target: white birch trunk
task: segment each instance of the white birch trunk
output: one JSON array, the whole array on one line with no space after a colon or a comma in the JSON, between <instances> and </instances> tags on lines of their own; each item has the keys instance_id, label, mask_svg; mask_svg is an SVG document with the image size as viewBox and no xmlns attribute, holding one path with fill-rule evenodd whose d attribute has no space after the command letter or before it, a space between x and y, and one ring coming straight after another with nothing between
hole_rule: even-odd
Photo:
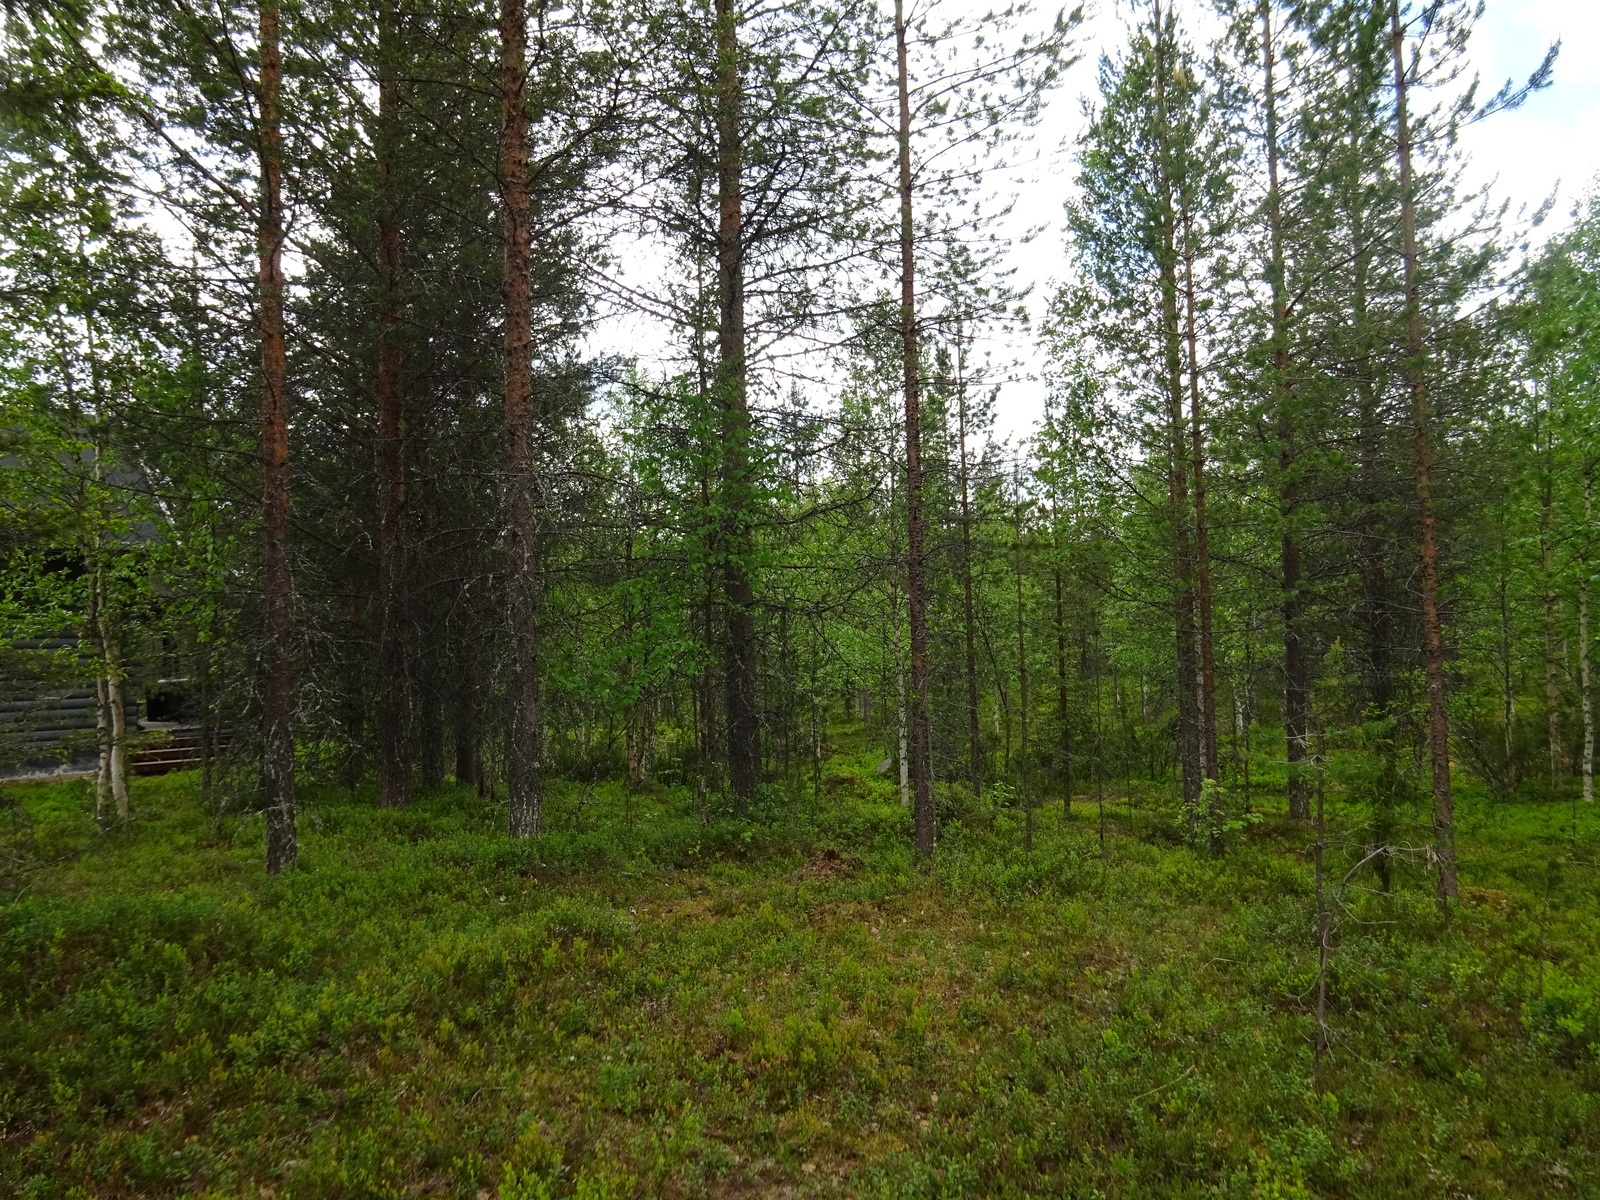
<instances>
[{"instance_id":1,"label":"white birch trunk","mask_svg":"<svg viewBox=\"0 0 1600 1200\"><path fill-rule=\"evenodd\" d=\"M101 637L104 677L104 702L109 711L110 738L108 760L102 770L109 771L109 786L119 820L126 820L130 813L127 777L127 738L125 694L117 644L106 607L103 603L100 610Z\"/></svg>"},{"instance_id":2,"label":"white birch trunk","mask_svg":"<svg viewBox=\"0 0 1600 1200\"><path fill-rule=\"evenodd\" d=\"M123 685L116 640L113 632L102 566L96 561L91 591L93 629L99 661L96 682L97 715L96 730L99 755L96 795L96 820L102 827L107 823L113 806L118 819L126 820L129 814L126 762L127 735Z\"/></svg>"}]
</instances>

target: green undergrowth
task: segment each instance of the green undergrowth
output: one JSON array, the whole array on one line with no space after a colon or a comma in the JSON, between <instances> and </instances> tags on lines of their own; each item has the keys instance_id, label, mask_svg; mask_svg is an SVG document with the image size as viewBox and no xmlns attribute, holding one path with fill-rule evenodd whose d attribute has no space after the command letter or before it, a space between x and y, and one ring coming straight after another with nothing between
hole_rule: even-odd
<instances>
[{"instance_id":1,"label":"green undergrowth","mask_svg":"<svg viewBox=\"0 0 1600 1200\"><path fill-rule=\"evenodd\" d=\"M1334 804L1329 889L1338 917L1327 981L1328 1053L1317 1062L1315 904L1308 830L1277 817L1237 829L1219 849L1185 845L1172 806L1151 793L1037 807L1031 854L1016 805L947 797L937 872L917 871L897 790L864 751L765 799L755 820L700 823L684 790L558 785L542 840L517 843L500 836L501 807L452 787L396 811L329 789L303 796L301 868L279 879L263 875L260 818L212 819L186 774L136 782L132 825L96 838L87 783L12 787L0 930L0 1193L28 1197L689 1197L1536 1197L1600 1195L1600 932L1594 814L1555 804L1465 805L1461 846L1467 901L1442 914L1421 848L1394 860L1387 894L1369 865L1350 877L1370 814Z\"/></svg>"}]
</instances>

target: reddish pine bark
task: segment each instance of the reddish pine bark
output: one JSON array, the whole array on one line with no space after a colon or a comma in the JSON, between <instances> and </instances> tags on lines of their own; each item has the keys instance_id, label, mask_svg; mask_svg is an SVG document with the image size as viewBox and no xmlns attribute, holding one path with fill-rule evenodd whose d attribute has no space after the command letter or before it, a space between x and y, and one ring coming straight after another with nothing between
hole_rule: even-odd
<instances>
[{"instance_id":1,"label":"reddish pine bark","mask_svg":"<svg viewBox=\"0 0 1600 1200\"><path fill-rule=\"evenodd\" d=\"M507 634L509 638L507 764L509 834L514 837L537 837L542 831L542 723L540 677L540 551L536 504L533 384L531 203L529 189L529 123L526 104L527 24L525 0L501 0L499 22L501 57L499 83L501 113L500 166L504 218L504 411L506 446L504 497L507 552L505 592Z\"/></svg>"}]
</instances>

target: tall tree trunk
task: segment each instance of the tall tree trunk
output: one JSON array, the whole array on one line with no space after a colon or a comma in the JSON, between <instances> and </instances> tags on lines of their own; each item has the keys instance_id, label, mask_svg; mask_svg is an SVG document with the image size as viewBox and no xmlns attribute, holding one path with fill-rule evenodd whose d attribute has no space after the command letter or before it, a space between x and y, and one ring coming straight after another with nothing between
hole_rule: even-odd
<instances>
[{"instance_id":1,"label":"tall tree trunk","mask_svg":"<svg viewBox=\"0 0 1600 1200\"><path fill-rule=\"evenodd\" d=\"M200 782L202 807L209 813L214 813L213 803L215 752L214 679L214 655L212 638L208 636L197 648L198 702L199 713L198 750L200 761ZM207 609L207 633L211 633L212 619L208 602Z\"/></svg>"},{"instance_id":2,"label":"tall tree trunk","mask_svg":"<svg viewBox=\"0 0 1600 1200\"><path fill-rule=\"evenodd\" d=\"M1095 631L1096 640L1093 683L1094 697L1094 781L1099 845L1102 857L1106 854L1104 792L1105 744L1104 727L1103 670L1103 651L1101 632L1097 624Z\"/></svg>"},{"instance_id":3,"label":"tall tree trunk","mask_svg":"<svg viewBox=\"0 0 1600 1200\"><path fill-rule=\"evenodd\" d=\"M901 805L909 810L912 806L910 775L909 738L909 724L907 682L897 594L891 586L890 609L894 632L893 638L897 699L897 737L899 782Z\"/></svg>"},{"instance_id":4,"label":"tall tree trunk","mask_svg":"<svg viewBox=\"0 0 1600 1200\"><path fill-rule=\"evenodd\" d=\"M1271 0L1261 0L1260 11L1262 23L1266 149L1269 188L1267 208L1270 255L1269 275L1272 292L1273 396L1279 451L1279 503L1282 528L1280 558L1283 599L1285 704L1284 708L1287 769L1287 806L1290 817L1306 820L1310 815L1310 799L1303 766L1309 751L1309 676L1303 636L1304 597L1302 592L1300 548L1295 529L1298 500L1297 457L1288 326L1289 322L1276 97L1274 37L1271 20Z\"/></svg>"},{"instance_id":5,"label":"tall tree trunk","mask_svg":"<svg viewBox=\"0 0 1600 1200\"><path fill-rule=\"evenodd\" d=\"M970 488L970 468L967 443L968 431L967 395L964 374L958 383L959 478L961 497L962 563L962 606L965 658L964 667L966 689L971 789L974 802L980 797L983 773L983 747L980 723L980 703L977 661L973 566L973 521Z\"/></svg>"},{"instance_id":6,"label":"tall tree trunk","mask_svg":"<svg viewBox=\"0 0 1600 1200\"><path fill-rule=\"evenodd\" d=\"M482 795L486 781L482 757L481 694L483 670L476 639L469 630L458 642L452 717L455 737L455 756L454 777L457 783L473 786Z\"/></svg>"},{"instance_id":7,"label":"tall tree trunk","mask_svg":"<svg viewBox=\"0 0 1600 1200\"><path fill-rule=\"evenodd\" d=\"M1024 570L1023 517L1019 471L1017 518L1015 532L1015 593L1017 613L1017 638L1019 674L1019 706L1020 726L1018 768L1018 782L1025 813L1025 850L1031 852L1033 844L1034 807L1029 775L1029 677L1025 628L1023 574Z\"/></svg>"},{"instance_id":8,"label":"tall tree trunk","mask_svg":"<svg viewBox=\"0 0 1600 1200\"><path fill-rule=\"evenodd\" d=\"M929 704L921 442L919 341L915 291L915 236L913 220L913 175L911 159L912 120L909 89L907 33L903 0L895 0L895 32L897 64L901 282L901 331L904 387L907 527L907 581L912 700L912 777L916 859L925 866L933 862L936 844Z\"/></svg>"},{"instance_id":9,"label":"tall tree trunk","mask_svg":"<svg viewBox=\"0 0 1600 1200\"><path fill-rule=\"evenodd\" d=\"M279 105L282 71L277 0L261 0L259 15L259 77L258 148L260 176L258 223L258 292L263 405L260 448L263 482L264 689L263 710L264 747L262 777L266 815L266 868L274 874L294 866L297 856L293 729L294 703L292 661L292 578L290 536L287 371L284 318L282 151Z\"/></svg>"},{"instance_id":10,"label":"tall tree trunk","mask_svg":"<svg viewBox=\"0 0 1600 1200\"><path fill-rule=\"evenodd\" d=\"M1349 211L1352 254L1352 321L1358 334L1360 364L1356 383L1358 407L1360 530L1358 558L1362 589L1362 620L1367 650L1366 708L1376 732L1375 751L1380 761L1375 787L1375 813L1368 850L1377 852L1373 865L1385 893L1391 886L1392 862L1388 848L1395 835L1400 776L1394 734L1394 693L1392 663L1392 609L1387 558L1390 536L1380 502L1383 435L1376 383L1375 344L1368 309L1368 277L1372 258L1363 210L1358 200Z\"/></svg>"},{"instance_id":11,"label":"tall tree trunk","mask_svg":"<svg viewBox=\"0 0 1600 1200\"><path fill-rule=\"evenodd\" d=\"M631 707L626 715L625 748L628 786L636 789L643 786L649 769L650 755L650 739L653 717L649 696L643 696Z\"/></svg>"},{"instance_id":12,"label":"tall tree trunk","mask_svg":"<svg viewBox=\"0 0 1600 1200\"><path fill-rule=\"evenodd\" d=\"M1391 53L1394 76L1405 295L1408 372L1410 379L1416 489L1419 507L1419 556L1421 571L1421 610L1428 706L1428 723L1439 896L1448 901L1458 895L1450 756L1450 741L1441 617L1438 604L1439 568L1432 490L1432 452L1429 422L1429 385L1426 368L1419 272L1411 138L1407 98L1408 78L1404 59L1405 39L1400 17L1400 0L1391 6Z\"/></svg>"},{"instance_id":13,"label":"tall tree trunk","mask_svg":"<svg viewBox=\"0 0 1600 1200\"><path fill-rule=\"evenodd\" d=\"M1300 547L1292 525L1298 504L1298 486L1294 479L1295 445L1292 417L1278 421L1280 479L1279 498L1284 530L1280 547L1284 649L1284 716L1287 769L1286 800L1289 817L1302 820L1310 817L1310 796L1304 767L1308 758L1310 682L1303 628L1305 606Z\"/></svg>"},{"instance_id":14,"label":"tall tree trunk","mask_svg":"<svg viewBox=\"0 0 1600 1200\"><path fill-rule=\"evenodd\" d=\"M1074 786L1071 717L1071 703L1067 654L1067 629L1065 615L1062 570L1059 561L1054 568L1054 584L1058 715L1059 731L1059 753L1061 765L1063 796L1063 818L1070 817Z\"/></svg>"},{"instance_id":15,"label":"tall tree trunk","mask_svg":"<svg viewBox=\"0 0 1600 1200\"><path fill-rule=\"evenodd\" d=\"M1509 573L1506 548L1502 542L1497 570L1497 594L1500 638L1500 658L1502 697L1502 788L1507 799L1513 794L1517 785L1514 737L1515 727L1515 697L1512 638L1509 609Z\"/></svg>"},{"instance_id":16,"label":"tall tree trunk","mask_svg":"<svg viewBox=\"0 0 1600 1200\"><path fill-rule=\"evenodd\" d=\"M125 822L129 817L130 809L127 776L127 755L128 733L126 719L126 699L120 645L115 626L115 619L102 569L100 581L100 602L97 606L98 636L103 675L104 700L109 726L104 758L104 771L118 819Z\"/></svg>"},{"instance_id":17,"label":"tall tree trunk","mask_svg":"<svg viewBox=\"0 0 1600 1200\"><path fill-rule=\"evenodd\" d=\"M1182 348L1178 308L1178 260L1175 197L1167 160L1165 31L1160 0L1154 4L1155 90L1160 124L1159 181L1164 203L1160 259L1161 321L1166 377L1163 382L1167 400L1169 511L1173 543L1175 659L1179 729L1178 745L1183 800L1192 807L1202 794L1203 758L1199 704L1199 676L1195 614L1193 524L1188 493L1188 462L1190 454L1184 412Z\"/></svg>"},{"instance_id":18,"label":"tall tree trunk","mask_svg":"<svg viewBox=\"0 0 1600 1200\"><path fill-rule=\"evenodd\" d=\"M115 734L113 724L114 703L110 688L113 670L108 657L105 637L107 624L102 612L105 603L103 575L98 546L92 542L88 551L91 577L89 627L96 654L96 743L98 754L95 813L97 826L102 829L109 828L115 806L114 771ZM93 536L98 541L98 532Z\"/></svg>"},{"instance_id":19,"label":"tall tree trunk","mask_svg":"<svg viewBox=\"0 0 1600 1200\"><path fill-rule=\"evenodd\" d=\"M1367 700L1371 718L1383 727L1379 750L1385 759L1384 772L1391 782L1396 769L1393 734L1388 725L1393 719L1394 688L1391 651L1392 623L1388 573L1384 562L1386 538L1379 509L1378 484L1379 429L1375 400L1369 394L1363 401L1361 415L1363 454L1363 513L1361 518L1363 610L1368 660ZM1370 381L1363 381L1363 390L1370 393ZM1392 798L1392 787L1386 787L1383 795Z\"/></svg>"},{"instance_id":20,"label":"tall tree trunk","mask_svg":"<svg viewBox=\"0 0 1600 1200\"><path fill-rule=\"evenodd\" d=\"M702 823L708 823L710 795L716 784L717 755L716 698L717 687L716 670L715 606L716 586L713 569L708 563L704 582L705 596L701 609L703 656L698 702L700 751L697 808ZM702 504L704 513L711 513L709 477L702 476Z\"/></svg>"},{"instance_id":21,"label":"tall tree trunk","mask_svg":"<svg viewBox=\"0 0 1600 1200\"><path fill-rule=\"evenodd\" d=\"M779 613L779 665L780 699L779 725L782 731L779 762L777 768L778 775L787 783L790 779L795 718L794 706L795 684L795 672L792 660L790 637L790 610L786 605Z\"/></svg>"},{"instance_id":22,"label":"tall tree trunk","mask_svg":"<svg viewBox=\"0 0 1600 1200\"><path fill-rule=\"evenodd\" d=\"M499 82L501 117L500 168L504 213L504 411L506 443L504 494L507 547L505 594L509 646L507 764L509 832L512 837L537 837L542 833L543 723L540 671L540 627L542 587L538 520L536 510L535 420L533 391L531 203L529 189L529 122L526 103L527 63L527 16L524 0L501 0L499 18L501 56Z\"/></svg>"},{"instance_id":23,"label":"tall tree trunk","mask_svg":"<svg viewBox=\"0 0 1600 1200\"><path fill-rule=\"evenodd\" d=\"M127 749L126 706L119 641L107 577L101 531L97 528L90 538L87 554L90 571L90 623L97 664L96 686L97 706L96 738L99 755L96 798L96 819L101 828L108 826L113 809L118 820L126 821L130 814L127 780ZM103 495L106 453L103 445L96 447L94 473L98 486L96 495Z\"/></svg>"},{"instance_id":24,"label":"tall tree trunk","mask_svg":"<svg viewBox=\"0 0 1600 1200\"><path fill-rule=\"evenodd\" d=\"M111 724L111 705L107 676L102 668L96 674L96 744L98 753L96 779L95 817L97 826L102 830L110 827L113 811L112 788L112 752L113 736Z\"/></svg>"},{"instance_id":25,"label":"tall tree trunk","mask_svg":"<svg viewBox=\"0 0 1600 1200\"><path fill-rule=\"evenodd\" d=\"M406 417L409 470L412 480L408 496L409 517L405 534L409 572L407 589L411 626L410 672L420 785L431 792L443 787L446 778L447 698L452 689L446 681L446 671L455 669L448 656L449 634L443 600L443 582L434 576L436 560L425 548L436 544L435 533L441 528L437 473L425 397L412 388Z\"/></svg>"},{"instance_id":26,"label":"tall tree trunk","mask_svg":"<svg viewBox=\"0 0 1600 1200\"><path fill-rule=\"evenodd\" d=\"M643 772L641 730L644 699L642 693L628 706L624 716L624 753L626 778L629 788L639 788L643 782ZM639 634L633 599L635 579L634 566L634 544L635 534L631 520L624 544L624 560L622 581L625 585L624 614L622 636L630 646L637 644ZM623 665L623 677L630 685L641 671L640 667L631 650Z\"/></svg>"},{"instance_id":27,"label":"tall tree trunk","mask_svg":"<svg viewBox=\"0 0 1600 1200\"><path fill-rule=\"evenodd\" d=\"M87 556L90 568L93 633L100 670L97 694L99 699L100 763L97 815L104 815L108 798L121 822L128 819L130 812L127 781L127 735L124 681L116 607L111 594L106 561L105 530L109 449L105 441L97 440L93 448L94 508L96 524L89 541ZM92 305L85 315L87 345L86 350L94 399L96 424L104 429L108 416L98 349L97 323Z\"/></svg>"},{"instance_id":28,"label":"tall tree trunk","mask_svg":"<svg viewBox=\"0 0 1600 1200\"><path fill-rule=\"evenodd\" d=\"M354 792L365 779L367 742L366 734L368 688L366 670L368 656L355 649L367 640L365 603L366 589L352 585L345 598L346 632L341 663L342 668L340 718L343 752L340 765L341 784L346 790Z\"/></svg>"},{"instance_id":29,"label":"tall tree trunk","mask_svg":"<svg viewBox=\"0 0 1600 1200\"><path fill-rule=\"evenodd\" d=\"M1250 770L1252 758L1251 736L1250 732L1255 713L1254 688L1255 669L1254 662L1254 644L1256 628L1254 611L1247 611L1245 620L1244 659L1241 702L1239 710L1243 799L1242 806L1245 813L1253 813Z\"/></svg>"},{"instance_id":30,"label":"tall tree trunk","mask_svg":"<svg viewBox=\"0 0 1600 1200\"><path fill-rule=\"evenodd\" d=\"M1591 671L1590 621L1589 603L1591 586L1589 544L1593 518L1593 503L1594 463L1586 465L1584 476L1584 525L1580 547L1580 568L1578 586L1579 626L1579 674L1583 731L1582 796L1585 803L1594 803L1595 715Z\"/></svg>"},{"instance_id":31,"label":"tall tree trunk","mask_svg":"<svg viewBox=\"0 0 1600 1200\"><path fill-rule=\"evenodd\" d=\"M813 622L811 629L810 702L810 749L813 802L820 803L821 793L821 776L823 716L820 694L819 667L819 639Z\"/></svg>"},{"instance_id":32,"label":"tall tree trunk","mask_svg":"<svg viewBox=\"0 0 1600 1200\"><path fill-rule=\"evenodd\" d=\"M444 785L446 770L446 727L444 686L441 677L443 665L441 658L443 648L438 630L429 623L419 629L420 641L414 690L420 784L425 790L436 790Z\"/></svg>"},{"instance_id":33,"label":"tall tree trunk","mask_svg":"<svg viewBox=\"0 0 1600 1200\"><path fill-rule=\"evenodd\" d=\"M718 590L716 563L720 533L716 530L712 504L711 479L711 445L703 443L699 446L701 466L699 474L701 524L706 530L703 551L702 601L699 606L702 657L699 675L691 686L697 748L696 812L702 825L710 821L710 801L717 779L716 660L715 614ZM712 372L707 360L706 330L697 322L694 332L692 349L697 371L698 395L705 401L712 397ZM697 256L697 296L703 299L708 291L702 268L702 259Z\"/></svg>"},{"instance_id":34,"label":"tall tree trunk","mask_svg":"<svg viewBox=\"0 0 1600 1200\"><path fill-rule=\"evenodd\" d=\"M409 626L408 579L404 533L407 500L404 421L401 270L402 241L395 162L398 114L396 10L393 0L381 0L378 13L378 112L374 143L378 186L377 255L379 298L376 387L379 629L378 664L379 806L404 806L410 798L411 752L411 691L407 659Z\"/></svg>"},{"instance_id":35,"label":"tall tree trunk","mask_svg":"<svg viewBox=\"0 0 1600 1200\"><path fill-rule=\"evenodd\" d=\"M653 768L654 740L656 716L656 698L653 687L647 679L628 715L628 748L627 755L629 784L634 787L641 787L651 775ZM644 591L641 617L643 628L647 631L652 628L653 592L648 588ZM632 560L633 556L632 535L630 531L628 546L629 576L633 575ZM648 657L642 662L631 668L642 672L648 669Z\"/></svg>"},{"instance_id":36,"label":"tall tree trunk","mask_svg":"<svg viewBox=\"0 0 1600 1200\"><path fill-rule=\"evenodd\" d=\"M1557 638L1558 603L1554 583L1552 531L1553 501L1553 482L1550 464L1550 440L1549 421L1545 419L1545 463L1541 496L1540 537L1543 631L1543 660L1547 726L1549 787L1553 792L1559 788L1562 778L1562 739Z\"/></svg>"},{"instance_id":37,"label":"tall tree trunk","mask_svg":"<svg viewBox=\"0 0 1600 1200\"><path fill-rule=\"evenodd\" d=\"M743 194L742 84L736 0L716 0L717 90L717 155L719 202L718 250L719 306L717 391L722 410L722 482L724 514L723 545L727 643L725 661L729 784L740 815L747 813L759 780L760 752L754 598L750 575L752 481L750 475L750 421L747 392Z\"/></svg>"},{"instance_id":38,"label":"tall tree trunk","mask_svg":"<svg viewBox=\"0 0 1600 1200\"><path fill-rule=\"evenodd\" d=\"M1193 527L1188 491L1188 465L1182 401L1182 385L1178 365L1175 304L1164 306L1163 318L1170 317L1168 397L1168 504L1173 543L1173 562L1176 694L1179 726L1178 751L1184 801L1192 804L1201 796L1203 772L1195 617L1194 556L1191 538Z\"/></svg>"},{"instance_id":39,"label":"tall tree trunk","mask_svg":"<svg viewBox=\"0 0 1600 1200\"><path fill-rule=\"evenodd\" d=\"M217 640L215 589L220 582L212 569L215 563L216 547L215 504L207 503L201 505L203 524L201 529L207 578L198 591L199 610L190 631L193 641L190 672L196 684L196 747L200 776L200 798L202 810L214 817L214 777L216 742L214 699L215 644ZM187 352L191 364L205 362L205 347L199 333L197 321L201 306L198 291L198 271L191 261L191 280L183 320L188 342ZM204 410L208 399L205 385L198 382L191 396L197 412Z\"/></svg>"},{"instance_id":40,"label":"tall tree trunk","mask_svg":"<svg viewBox=\"0 0 1600 1200\"><path fill-rule=\"evenodd\" d=\"M1205 431L1199 379L1197 328L1197 302L1194 277L1195 256L1192 217L1186 198L1182 203L1185 324L1190 411L1191 467L1194 500L1196 587L1199 652L1199 689L1197 698L1204 777L1219 780L1218 722L1216 712L1216 672L1214 652L1212 591L1209 554L1209 529L1206 505L1205 461Z\"/></svg>"}]
</instances>

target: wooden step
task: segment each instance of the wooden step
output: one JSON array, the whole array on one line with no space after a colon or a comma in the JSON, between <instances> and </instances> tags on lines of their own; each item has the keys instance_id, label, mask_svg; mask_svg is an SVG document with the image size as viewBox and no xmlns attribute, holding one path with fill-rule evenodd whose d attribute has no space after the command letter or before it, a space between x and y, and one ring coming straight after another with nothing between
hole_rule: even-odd
<instances>
[{"instance_id":1,"label":"wooden step","mask_svg":"<svg viewBox=\"0 0 1600 1200\"><path fill-rule=\"evenodd\" d=\"M192 729L175 730L158 745L147 746L134 751L130 765L131 772L137 776L151 776L200 767L202 759L199 731ZM227 748L232 740L230 731L222 730L212 734L212 752L214 756Z\"/></svg>"}]
</instances>

